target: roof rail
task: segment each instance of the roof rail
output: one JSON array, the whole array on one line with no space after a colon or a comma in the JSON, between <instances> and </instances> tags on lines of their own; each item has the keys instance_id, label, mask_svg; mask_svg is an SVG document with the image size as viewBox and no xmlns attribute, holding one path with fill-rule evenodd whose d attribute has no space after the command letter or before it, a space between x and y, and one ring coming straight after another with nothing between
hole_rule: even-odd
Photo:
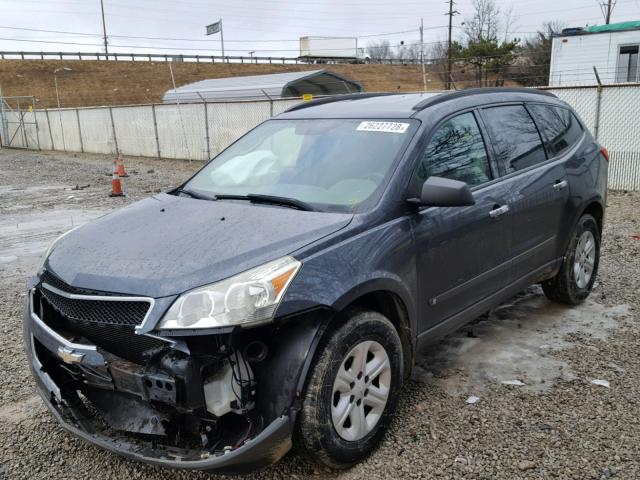
<instances>
[{"instance_id":1,"label":"roof rail","mask_svg":"<svg viewBox=\"0 0 640 480\"><path fill-rule=\"evenodd\" d=\"M479 94L502 93L525 93L536 94L558 98L553 93L532 88L497 87L487 87L485 88L473 88L446 93L425 99L413 106L413 110L420 111L430 106L454 99Z\"/></svg>"},{"instance_id":2,"label":"roof rail","mask_svg":"<svg viewBox=\"0 0 640 480\"><path fill-rule=\"evenodd\" d=\"M338 95L327 97L301 103L287 109L284 113L290 112L307 108L330 103L346 100L361 99L381 96L398 95L397 93L387 93L384 92L380 93L358 93Z\"/></svg>"}]
</instances>

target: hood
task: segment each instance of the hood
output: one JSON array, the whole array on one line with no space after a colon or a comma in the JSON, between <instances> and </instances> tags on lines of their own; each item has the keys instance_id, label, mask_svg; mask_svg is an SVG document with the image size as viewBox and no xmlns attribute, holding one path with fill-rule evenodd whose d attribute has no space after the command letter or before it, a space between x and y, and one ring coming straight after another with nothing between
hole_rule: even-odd
<instances>
[{"instance_id":1,"label":"hood","mask_svg":"<svg viewBox=\"0 0 640 480\"><path fill-rule=\"evenodd\" d=\"M46 268L71 286L93 290L156 297L175 295L190 289L221 280L269 261L289 254L348 225L353 216L349 214L302 211L274 206L228 201L207 201L161 194L136 203L91 222L65 236L56 244L47 261Z\"/></svg>"}]
</instances>

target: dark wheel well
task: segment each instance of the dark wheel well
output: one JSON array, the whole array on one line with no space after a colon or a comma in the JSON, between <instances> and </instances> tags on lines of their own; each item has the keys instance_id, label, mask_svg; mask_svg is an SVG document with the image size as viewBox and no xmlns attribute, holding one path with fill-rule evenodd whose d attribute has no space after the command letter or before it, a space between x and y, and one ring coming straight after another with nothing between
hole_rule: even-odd
<instances>
[{"instance_id":1,"label":"dark wheel well","mask_svg":"<svg viewBox=\"0 0 640 480\"><path fill-rule=\"evenodd\" d=\"M413 364L413 340L412 331L406 306L402 300L394 293L387 291L375 291L364 295L356 299L348 306L343 310L346 311L353 307L376 311L383 315L393 324L397 331L401 341L404 360L404 368L405 376L408 378L411 372Z\"/></svg>"},{"instance_id":2,"label":"dark wheel well","mask_svg":"<svg viewBox=\"0 0 640 480\"><path fill-rule=\"evenodd\" d=\"M604 213L603 208L600 203L596 202L592 202L586 207L581 216L587 214L592 215L595 219L598 226L599 231L602 232L603 226L603 219Z\"/></svg>"}]
</instances>

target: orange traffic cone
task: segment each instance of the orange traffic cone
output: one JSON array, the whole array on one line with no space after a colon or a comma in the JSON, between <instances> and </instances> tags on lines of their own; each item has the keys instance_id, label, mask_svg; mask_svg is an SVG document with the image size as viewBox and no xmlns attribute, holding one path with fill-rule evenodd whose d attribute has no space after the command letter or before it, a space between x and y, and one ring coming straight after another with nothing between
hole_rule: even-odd
<instances>
[{"instance_id":1,"label":"orange traffic cone","mask_svg":"<svg viewBox=\"0 0 640 480\"><path fill-rule=\"evenodd\" d=\"M109 196L112 197L117 197L124 196L122 189L118 171L119 169L117 160L114 160L114 168L112 178L112 190Z\"/></svg>"},{"instance_id":2,"label":"orange traffic cone","mask_svg":"<svg viewBox=\"0 0 640 480\"><path fill-rule=\"evenodd\" d=\"M124 160L122 156L120 150L118 153L118 174L119 178L128 177L128 175L125 170Z\"/></svg>"}]
</instances>

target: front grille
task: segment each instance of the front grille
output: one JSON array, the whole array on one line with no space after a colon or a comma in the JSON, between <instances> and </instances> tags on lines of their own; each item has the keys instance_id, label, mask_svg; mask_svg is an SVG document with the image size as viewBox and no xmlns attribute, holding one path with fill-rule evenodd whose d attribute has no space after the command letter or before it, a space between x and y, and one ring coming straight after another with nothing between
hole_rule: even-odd
<instances>
[{"instance_id":1,"label":"front grille","mask_svg":"<svg viewBox=\"0 0 640 480\"><path fill-rule=\"evenodd\" d=\"M95 300L71 298L58 294L42 286L41 290L43 295L55 310L69 319L93 322L101 324L122 325L138 325L142 323L150 307L150 303L146 301L132 300ZM57 289L69 293L74 293L73 288L67 285L59 279L50 274L43 278L43 282L48 284Z\"/></svg>"},{"instance_id":2,"label":"front grille","mask_svg":"<svg viewBox=\"0 0 640 480\"><path fill-rule=\"evenodd\" d=\"M75 341L87 340L104 350L117 356L139 364L144 364L146 359L155 352L167 345L165 342L147 336L135 334L134 328L142 322L150 307L150 302L135 300L99 300L71 299L50 290L40 284L34 299L34 309L49 327ZM42 281L63 292L79 294L77 289L68 285L50 273L48 278L43 276ZM94 295L99 292L89 292Z\"/></svg>"},{"instance_id":3,"label":"front grille","mask_svg":"<svg viewBox=\"0 0 640 480\"><path fill-rule=\"evenodd\" d=\"M58 329L65 331L86 339L102 349L117 356L139 364L143 364L145 359L168 344L164 342L147 336L135 334L133 327L128 326L101 324L77 320L67 320L63 319L58 322L59 326Z\"/></svg>"}]
</instances>

